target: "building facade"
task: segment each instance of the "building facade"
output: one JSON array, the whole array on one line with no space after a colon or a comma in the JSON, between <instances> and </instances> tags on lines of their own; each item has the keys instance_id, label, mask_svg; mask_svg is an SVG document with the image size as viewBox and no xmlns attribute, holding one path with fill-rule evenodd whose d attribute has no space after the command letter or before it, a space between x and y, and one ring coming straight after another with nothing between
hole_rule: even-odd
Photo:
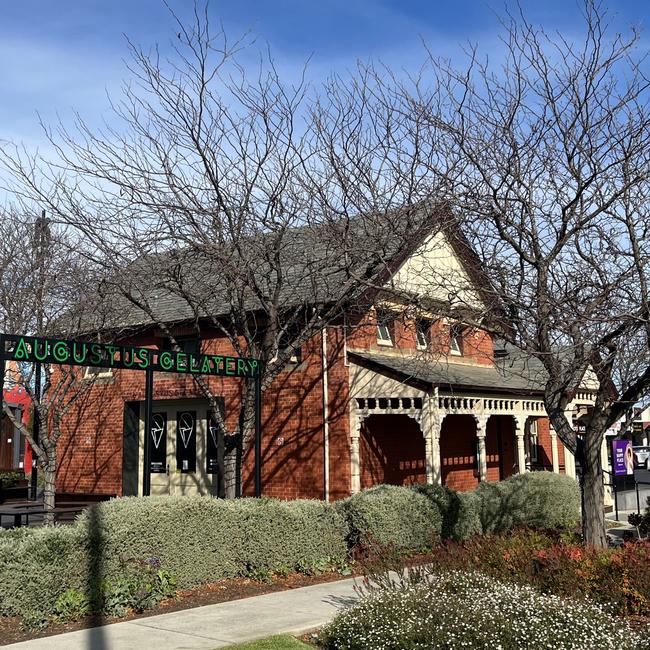
<instances>
[{"instance_id":1,"label":"building facade","mask_svg":"<svg viewBox=\"0 0 650 650\"><path fill-rule=\"evenodd\" d=\"M437 482L459 490L473 489L480 481L493 481L533 469L575 474L575 461L549 425L542 400L543 368L497 342L485 331L443 317L433 309L413 313L379 295L365 310L341 315L305 342L262 397L262 490L265 497L339 499L372 485ZM144 445L144 374L128 370L93 370L91 388L67 416L59 446L57 489L61 494L136 495L143 493ZM156 373L154 379L154 417L150 437L157 470L151 476L151 494L212 494L215 489L215 470L211 452L216 444L208 402L191 375ZM400 265L386 282L415 294L426 294L431 301L453 299L480 308L480 294L466 265L451 244L439 233L427 238ZM203 328L201 342L191 337L192 330L180 321L171 325L175 337L189 353L234 354L226 338L214 329ZM220 397L227 426L237 429L242 382L235 378L208 377L209 390ZM161 332L152 326L119 342L162 349L168 344ZM251 445L246 445L242 462L242 494L253 494L253 462ZM577 420L592 401L588 384L570 406L570 417ZM436 283L427 279L427 269L435 271Z\"/></svg>"}]
</instances>

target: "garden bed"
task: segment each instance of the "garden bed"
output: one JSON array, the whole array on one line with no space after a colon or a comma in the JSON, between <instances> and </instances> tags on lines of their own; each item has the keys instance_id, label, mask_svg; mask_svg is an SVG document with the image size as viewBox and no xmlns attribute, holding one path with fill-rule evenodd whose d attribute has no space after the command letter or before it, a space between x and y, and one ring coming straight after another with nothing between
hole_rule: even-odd
<instances>
[{"instance_id":1,"label":"garden bed","mask_svg":"<svg viewBox=\"0 0 650 650\"><path fill-rule=\"evenodd\" d=\"M286 577L279 577L268 583L243 578L223 580L213 583L204 584L190 589L179 590L177 598L164 600L145 612L137 613L132 611L123 617L116 617L92 615L79 620L65 623L52 622L46 628L39 630L30 630L25 628L20 617L0 617L0 645L4 645L84 629L199 607L291 589L340 580L350 577L331 572L316 576L308 576L296 573Z\"/></svg>"},{"instance_id":2,"label":"garden bed","mask_svg":"<svg viewBox=\"0 0 650 650\"><path fill-rule=\"evenodd\" d=\"M517 476L471 493L460 493L438 486L378 486L331 505L318 501L285 501L247 498L228 501L207 497L127 497L96 505L85 511L73 525L0 531L0 613L6 617L21 617L23 627L34 629L75 620L101 621L108 617L123 617L130 611L158 611L159 604L179 590L202 591L201 585L220 584L231 579L277 583L277 577L300 573L309 576L348 571L350 563L374 552L373 544L392 548L402 564L406 555L434 549L445 539L463 540L489 532L501 532L522 524L540 527L571 526L578 522L579 498L576 482L564 476L541 472Z\"/></svg>"}]
</instances>

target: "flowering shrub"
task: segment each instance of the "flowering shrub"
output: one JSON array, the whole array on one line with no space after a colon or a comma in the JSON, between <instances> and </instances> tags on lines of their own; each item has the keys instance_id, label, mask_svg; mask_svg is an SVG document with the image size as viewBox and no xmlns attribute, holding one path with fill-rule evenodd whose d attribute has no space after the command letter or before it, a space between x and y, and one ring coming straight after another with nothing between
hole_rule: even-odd
<instances>
[{"instance_id":1,"label":"flowering shrub","mask_svg":"<svg viewBox=\"0 0 650 650\"><path fill-rule=\"evenodd\" d=\"M425 581L372 590L356 605L338 615L322 632L320 640L325 648L345 650L376 650L425 648L429 650L458 648L477 649L526 650L640 650L647 647L647 630L632 630L629 624L610 615L602 606L540 594L531 587L504 583L479 573L455 571L431 576Z\"/></svg>"},{"instance_id":2,"label":"flowering shrub","mask_svg":"<svg viewBox=\"0 0 650 650\"><path fill-rule=\"evenodd\" d=\"M540 592L564 596L579 596L612 607L615 612L622 615L637 614L650 616L650 541L644 540L614 549L598 550L580 545L569 535L554 534L522 529L507 535L491 535L474 538L463 543L446 543L434 550L434 565L467 570L476 569L489 574L496 578L535 586Z\"/></svg>"}]
</instances>

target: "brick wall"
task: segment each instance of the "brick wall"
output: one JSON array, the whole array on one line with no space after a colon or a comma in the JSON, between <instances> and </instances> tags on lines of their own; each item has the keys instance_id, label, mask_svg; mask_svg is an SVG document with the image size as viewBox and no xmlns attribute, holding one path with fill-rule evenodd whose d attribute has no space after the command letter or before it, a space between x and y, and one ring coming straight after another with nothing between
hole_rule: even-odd
<instances>
[{"instance_id":1,"label":"brick wall","mask_svg":"<svg viewBox=\"0 0 650 650\"><path fill-rule=\"evenodd\" d=\"M320 332L302 347L302 361L283 370L270 388L264 393L262 415L263 436L262 445L264 494L281 498L322 498L324 494L324 444L321 339ZM136 371L115 371L112 377L99 379L66 418L60 444L58 486L59 491L120 495L122 488L122 448L125 402L143 401L145 373ZM399 421L390 419L365 426L362 441L362 481L364 485L387 481L399 483L425 481L424 440L415 422L409 418ZM330 474L330 498L336 499L348 496L350 489L350 447L348 406L349 374L344 352L346 333L342 325L328 327ZM454 489L471 489L477 485L475 422L470 416L449 416L444 421L441 439L443 480ZM509 475L516 466L516 450L511 418L492 418L487 425L488 479L497 481L500 475ZM154 380L154 400L205 398L191 376L156 373ZM211 392L224 398L227 426L233 431L237 426L242 381L231 378L207 377ZM381 350L376 337L376 323L373 312L353 321L347 332L349 347ZM488 335L465 330L465 356L477 363L487 363L493 349ZM415 323L398 321L395 325L395 342L406 350L415 348ZM248 442L243 464L243 491L250 496L254 489L252 440ZM224 338L214 333L204 342L204 353L232 354L232 348ZM442 352L448 351L448 326L440 319L432 325L432 339ZM161 341L150 336L127 342L139 345L155 346ZM541 441L551 456L547 429L540 426ZM501 458L499 454L499 426L501 430Z\"/></svg>"},{"instance_id":2,"label":"brick wall","mask_svg":"<svg viewBox=\"0 0 650 650\"><path fill-rule=\"evenodd\" d=\"M303 347L302 363L291 365L281 373L271 388L264 393L262 413L263 440L262 445L264 494L282 498L324 498L323 413L323 390L321 370L321 340L318 334ZM121 495L124 402L144 400L144 372L120 370L107 379L99 378L65 420L60 445L57 487L59 491ZM330 398L329 403L331 483L330 488L331 499L350 495L349 423L347 412L348 369L345 365L342 351L343 335L341 329L331 328L328 333ZM191 376L154 373L154 400L206 398ZM237 425L242 381L232 378L208 377L211 392L224 397L227 426L233 431ZM245 494L252 494L254 489L252 440L244 457L243 488ZM204 352L214 354L233 354L229 345L223 338L215 338L205 343ZM129 343L152 346L156 340L143 338Z\"/></svg>"},{"instance_id":3,"label":"brick wall","mask_svg":"<svg viewBox=\"0 0 650 650\"><path fill-rule=\"evenodd\" d=\"M361 470L361 488L381 484L407 485L426 482L425 446L424 437L418 424L414 419L404 415L374 415L365 419L362 428L360 442Z\"/></svg>"},{"instance_id":4,"label":"brick wall","mask_svg":"<svg viewBox=\"0 0 650 650\"><path fill-rule=\"evenodd\" d=\"M474 489L478 484L478 468L476 458L476 424L474 418L469 415L452 415L446 417L443 421L440 440L441 460L441 473L442 483L455 490L464 491Z\"/></svg>"}]
</instances>

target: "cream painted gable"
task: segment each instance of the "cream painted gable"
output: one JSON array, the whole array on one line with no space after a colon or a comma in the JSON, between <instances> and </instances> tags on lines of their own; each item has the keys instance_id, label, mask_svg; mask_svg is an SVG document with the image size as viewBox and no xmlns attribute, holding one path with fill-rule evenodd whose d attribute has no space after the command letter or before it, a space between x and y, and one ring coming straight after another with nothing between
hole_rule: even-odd
<instances>
[{"instance_id":1,"label":"cream painted gable","mask_svg":"<svg viewBox=\"0 0 650 650\"><path fill-rule=\"evenodd\" d=\"M470 277L442 231L429 236L421 245L400 267L392 277L391 284L396 289L428 297L441 302L451 302L452 306L465 306L477 309L483 308L483 304Z\"/></svg>"}]
</instances>

